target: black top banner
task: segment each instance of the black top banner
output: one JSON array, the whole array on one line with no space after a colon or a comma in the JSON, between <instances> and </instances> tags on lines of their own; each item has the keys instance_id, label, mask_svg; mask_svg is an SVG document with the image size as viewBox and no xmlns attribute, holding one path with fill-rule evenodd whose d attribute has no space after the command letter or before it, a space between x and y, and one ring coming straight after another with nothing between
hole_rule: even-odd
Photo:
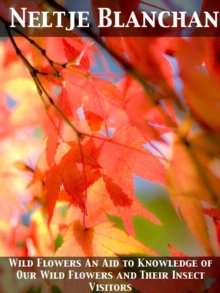
<instances>
[{"instance_id":1,"label":"black top banner","mask_svg":"<svg viewBox=\"0 0 220 293\"><path fill-rule=\"evenodd\" d=\"M158 36L211 36L220 36L220 25L219 21L220 15L219 8L220 4L216 0L204 1L202 7L198 5L197 10L190 10L190 1L188 4L188 10L181 11L177 6L175 10L170 11L165 8L159 7L144 1L125 0L109 1L92 0L91 2L85 1L88 5L83 6L83 10L76 5L69 9L59 3L63 1L46 0L22 1L1 1L0 8L0 36L8 36L8 29L21 31L28 36L61 36L65 37L79 34L92 37L125 36Z\"/></svg>"}]
</instances>

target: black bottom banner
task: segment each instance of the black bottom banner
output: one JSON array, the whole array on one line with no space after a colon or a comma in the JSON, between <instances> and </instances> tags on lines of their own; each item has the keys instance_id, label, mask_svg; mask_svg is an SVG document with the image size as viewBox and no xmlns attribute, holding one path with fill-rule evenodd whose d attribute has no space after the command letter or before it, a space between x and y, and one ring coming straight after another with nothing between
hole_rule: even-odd
<instances>
[{"instance_id":1,"label":"black bottom banner","mask_svg":"<svg viewBox=\"0 0 220 293\"><path fill-rule=\"evenodd\" d=\"M111 292L131 292L154 293L220 293L220 258L196 257L198 258L171 258L169 257L157 258L137 256L128 258L120 257L116 258L45 258L41 257L29 258L6 257L1 258L0 269L1 274L0 281L0 292L3 293L68 293Z\"/></svg>"}]
</instances>

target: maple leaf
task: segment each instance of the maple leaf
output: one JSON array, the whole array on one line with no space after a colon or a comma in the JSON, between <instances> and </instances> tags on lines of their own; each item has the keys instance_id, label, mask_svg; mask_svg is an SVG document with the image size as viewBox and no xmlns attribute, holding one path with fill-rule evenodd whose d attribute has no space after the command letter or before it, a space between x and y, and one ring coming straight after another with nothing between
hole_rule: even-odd
<instances>
[{"instance_id":1,"label":"maple leaf","mask_svg":"<svg viewBox=\"0 0 220 293\"><path fill-rule=\"evenodd\" d=\"M161 53L160 48L157 44L155 40L147 37L138 38L138 43L136 37L123 37L123 44L126 52L129 56L131 65L136 69L139 74L145 78L154 82L159 82L161 83L165 81L164 85L168 91L168 84L173 84L173 71L172 67L166 58ZM142 62L138 62L141 58Z\"/></svg>"},{"instance_id":2,"label":"maple leaf","mask_svg":"<svg viewBox=\"0 0 220 293\"><path fill-rule=\"evenodd\" d=\"M61 71L62 76L66 83L66 90L68 102L72 107L72 110L76 112L82 105L83 107L84 113L90 127L94 131L100 130L103 121L105 125L105 129L107 129L106 105L107 104L114 104L118 107L122 106L123 98L120 92L115 85L106 80L98 78L93 76L86 70L81 66L71 66L71 69L67 70L66 69Z\"/></svg>"},{"instance_id":3,"label":"maple leaf","mask_svg":"<svg viewBox=\"0 0 220 293\"><path fill-rule=\"evenodd\" d=\"M121 216L119 210L115 204L112 200L110 194L107 192L105 183L101 177L99 180L89 187L87 191L86 208L87 212L85 221L86 223L86 227L89 228L97 225L107 221L108 219L107 215L116 216ZM71 206L67 211L65 219L61 217L59 209L55 209L54 217L52 223L55 223L64 227L68 227L74 220L80 219L82 225L84 216L81 210L75 206ZM130 208L130 217L129 219L131 227L133 230L132 220L132 216L141 216L151 221L156 224L161 225L161 222L149 211L143 206L141 204L137 198L133 197L132 204ZM59 200L64 201L71 202L70 196L63 190L59 195Z\"/></svg>"},{"instance_id":4,"label":"maple leaf","mask_svg":"<svg viewBox=\"0 0 220 293\"><path fill-rule=\"evenodd\" d=\"M60 247L56 253L56 256L84 256L115 257L118 255L141 254L156 255L158 254L152 250L144 245L134 238L123 231L113 226L114 224L110 222L106 222L91 228L85 228L81 225L79 221L75 221L69 228L64 238L64 244Z\"/></svg>"},{"instance_id":5,"label":"maple leaf","mask_svg":"<svg viewBox=\"0 0 220 293\"><path fill-rule=\"evenodd\" d=\"M64 189L70 197L72 203L80 207L84 213L86 213L84 191L89 186L85 186L85 182L83 172L87 172L89 176L90 170L85 169L85 165L91 165L95 169L99 167L98 163L96 161L85 147L81 146L75 142L61 143L59 144L55 138L50 137L45 140L45 151L41 155L32 181L30 185L38 181L45 180L44 190L48 209L48 216L49 214L48 222L50 222L52 218L55 205L57 201L61 189L61 185L63 185ZM87 183L92 184L93 182L91 177ZM78 164L83 164L82 168L79 168Z\"/></svg>"},{"instance_id":6,"label":"maple leaf","mask_svg":"<svg viewBox=\"0 0 220 293\"><path fill-rule=\"evenodd\" d=\"M183 138L177 138L173 147L173 157L168 172L168 185L170 196L175 208L180 210L190 229L200 242L208 254L212 255L213 253L211 246L206 224L203 212L202 201L214 206L219 200L219 187L220 182L216 175L210 172L210 163L219 154L217 142L214 146L211 142L212 138L206 135L201 132L196 134L190 139L186 138L185 143Z\"/></svg>"},{"instance_id":7,"label":"maple leaf","mask_svg":"<svg viewBox=\"0 0 220 293\"><path fill-rule=\"evenodd\" d=\"M74 63L77 64L81 64L84 68L88 70L90 66L88 57L83 54L82 56L82 53L76 49L76 40L75 43L73 38L69 39L69 38L67 39L63 39L63 43L65 54L67 58L68 62ZM74 45L71 44L71 42L73 43L74 41ZM79 40L78 39L77 46L79 42Z\"/></svg>"},{"instance_id":8,"label":"maple leaf","mask_svg":"<svg viewBox=\"0 0 220 293\"><path fill-rule=\"evenodd\" d=\"M49 170L45 180L45 184L44 188L47 205L48 211L48 222L50 223L53 213L54 207L58 198L58 195L60 190L60 186L62 182L62 178L57 165L53 165Z\"/></svg>"},{"instance_id":9,"label":"maple leaf","mask_svg":"<svg viewBox=\"0 0 220 293\"><path fill-rule=\"evenodd\" d=\"M147 141L157 140L160 141L165 141L161 137L162 134L169 132L176 126L176 121L174 111L172 111L172 105L167 102L166 100L165 104L169 110L169 113L159 102L156 106L153 102L152 98L149 94L145 92L142 86L136 81L128 77L127 77L119 82L119 88L124 95L125 105L124 103L124 108L129 117L131 121L140 131Z\"/></svg>"},{"instance_id":10,"label":"maple leaf","mask_svg":"<svg viewBox=\"0 0 220 293\"><path fill-rule=\"evenodd\" d=\"M117 209L112 202L105 188L105 186L101 178L87 189L87 198L86 202L87 206L86 223L86 227L89 228L97 225L107 221L108 220L107 215L108 214L119 216ZM54 216L52 222L53 223L67 227L76 220L80 219L83 225L83 216L82 210L73 205L71 205L67 210L65 218L61 215L59 207L55 207ZM62 201L71 202L70 196L63 189L59 195L59 200Z\"/></svg>"},{"instance_id":11,"label":"maple leaf","mask_svg":"<svg viewBox=\"0 0 220 293\"><path fill-rule=\"evenodd\" d=\"M74 37L56 37L47 39L47 47L45 48L50 59L61 64L64 64L68 62L75 62L78 64L83 65L84 68L89 70L90 64L90 59L89 61L90 53L91 53L93 49L87 46L85 41L84 40L84 39L79 36L75 35ZM55 50L55 48L59 48L59 51Z\"/></svg>"},{"instance_id":12,"label":"maple leaf","mask_svg":"<svg viewBox=\"0 0 220 293\"><path fill-rule=\"evenodd\" d=\"M102 175L107 190L114 204L117 208L129 233L133 234L132 217L132 210L137 208L138 204L134 198L134 192L133 173L137 174L145 179L165 184L165 169L158 159L150 153L150 151L143 147L144 139L134 127L130 126L125 126L120 128L119 128L111 139L107 139L101 136L92 140L96 147L92 154L97 160L97 161L102 168ZM86 145L87 149L90 145Z\"/></svg>"},{"instance_id":13,"label":"maple leaf","mask_svg":"<svg viewBox=\"0 0 220 293\"><path fill-rule=\"evenodd\" d=\"M218 108L219 98L219 94L220 88L218 82L213 78L205 73L201 67L200 60L195 53L191 53L192 47L192 43L185 41L179 44L179 54L178 61L180 69L180 76L183 82L183 92L190 109L194 116L196 121L203 127L204 127L209 131L218 134L220 130L219 107ZM186 60L188 63L190 59L190 71L189 69L189 65L186 65ZM203 86L199 86L201 83ZM209 89L212 88L212 91Z\"/></svg>"}]
</instances>

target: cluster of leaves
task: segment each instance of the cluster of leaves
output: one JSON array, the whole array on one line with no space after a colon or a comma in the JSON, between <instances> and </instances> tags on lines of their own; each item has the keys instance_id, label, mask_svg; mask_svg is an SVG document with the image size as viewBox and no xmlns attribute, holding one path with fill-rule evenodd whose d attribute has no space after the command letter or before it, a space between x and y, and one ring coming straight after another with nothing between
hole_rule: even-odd
<instances>
[{"instance_id":1,"label":"cluster of leaves","mask_svg":"<svg viewBox=\"0 0 220 293\"><path fill-rule=\"evenodd\" d=\"M220 242L220 224L219 207L220 197L219 158L220 154L219 75L219 38L143 37L112 37L92 39L92 32L88 31L89 38L80 37L30 38L19 30L8 28L3 9L11 4L3 0L1 20L6 26L9 39L0 43L1 89L0 94L1 120L0 137L1 141L0 174L1 195L0 200L1 217L0 230L1 239L0 246L1 255L114 256L121 254L131 254L142 253L150 255L158 255L152 249L145 246L135 239L132 216L140 216L160 225L160 221L144 207L134 195L134 174L148 180L166 185L172 202L208 255L218 255L219 247L213 245L213 238ZM106 215L120 216L123 221L127 233L114 227ZM126 13L130 13L126 9L137 11L139 1L132 1L130 8L124 1L113 1ZM19 219L25 208L23 202L32 213L28 228ZM120 73L114 73L109 65L107 53L103 53L103 48L114 58L120 68ZM207 215L216 227L215 233L210 237L207 224ZM62 6L53 1L43 1L43 10L54 3L62 11ZM176 79L181 80L182 90L176 90ZM99 4L99 0L93 0L94 15ZM204 1L202 10L209 10L208 1ZM101 73L94 69L101 63ZM175 61L178 72L172 66Z\"/></svg>"}]
</instances>

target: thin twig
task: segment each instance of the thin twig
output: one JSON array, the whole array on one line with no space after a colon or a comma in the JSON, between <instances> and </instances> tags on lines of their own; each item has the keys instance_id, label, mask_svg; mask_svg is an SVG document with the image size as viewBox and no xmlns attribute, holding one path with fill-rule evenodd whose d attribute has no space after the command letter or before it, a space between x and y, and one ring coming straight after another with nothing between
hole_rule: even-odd
<instances>
[{"instance_id":1,"label":"thin twig","mask_svg":"<svg viewBox=\"0 0 220 293\"><path fill-rule=\"evenodd\" d=\"M155 8L162 11L168 11L165 9L160 7L146 2L142 1L140 1L141 4Z\"/></svg>"},{"instance_id":2,"label":"thin twig","mask_svg":"<svg viewBox=\"0 0 220 293\"><path fill-rule=\"evenodd\" d=\"M43 94L46 96L51 106L54 107L57 112L74 131L79 139L82 139L83 137L82 133L77 130L76 128L65 115L62 111L54 102L54 101L48 93L47 91L42 84L38 77L39 71L34 68L30 63L24 56L21 51L18 47L12 35L11 30L7 22L4 20L6 30L10 40L14 48L16 53L23 62L29 71L35 83L38 92L47 112L48 106L44 98L43 99ZM36 43L34 41L32 45L34 45L35 47ZM51 60L50 64L54 63ZM0 17L0 20L2 20L2 17ZM45 72L43 75L47 75ZM42 52L42 50L39 51ZM48 57L47 58L50 60Z\"/></svg>"}]
</instances>

